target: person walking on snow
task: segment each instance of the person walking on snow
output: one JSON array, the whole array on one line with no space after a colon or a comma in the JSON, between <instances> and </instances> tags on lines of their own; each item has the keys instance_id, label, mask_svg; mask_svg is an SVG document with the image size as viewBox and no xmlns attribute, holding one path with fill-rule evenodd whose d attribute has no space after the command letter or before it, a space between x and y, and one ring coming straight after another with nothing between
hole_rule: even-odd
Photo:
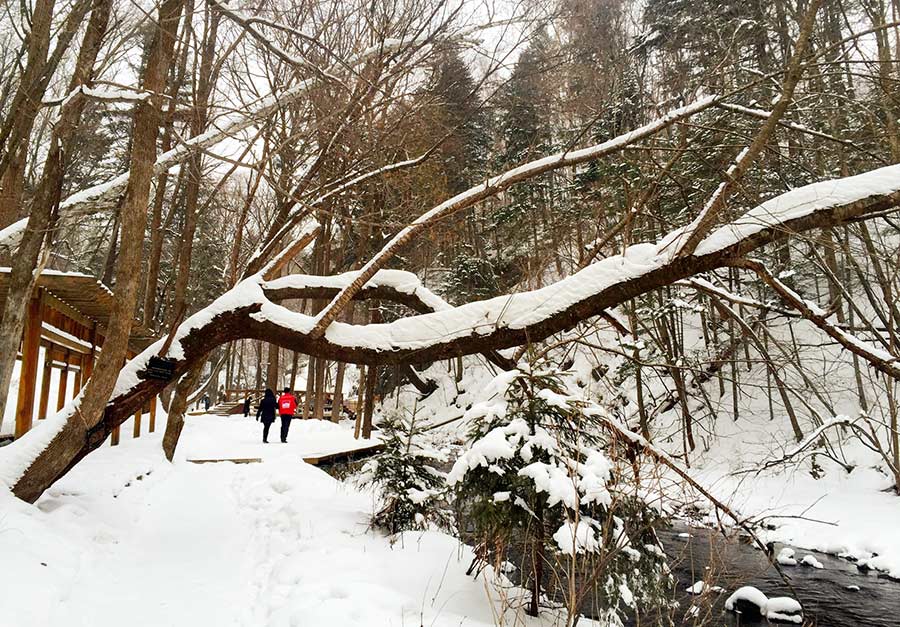
<instances>
[{"instance_id":1,"label":"person walking on snow","mask_svg":"<svg viewBox=\"0 0 900 627\"><path fill-rule=\"evenodd\" d=\"M278 400L278 404L281 421L281 442L286 444L291 421L297 406L297 402L295 398L291 393L289 388L285 387L282 394Z\"/></svg>"},{"instance_id":2,"label":"person walking on snow","mask_svg":"<svg viewBox=\"0 0 900 627\"><path fill-rule=\"evenodd\" d=\"M257 409L256 416L263 424L263 442L268 444L268 433L271 426L275 419L276 413L278 406L274 393L271 389L266 389L263 397Z\"/></svg>"},{"instance_id":3,"label":"person walking on snow","mask_svg":"<svg viewBox=\"0 0 900 627\"><path fill-rule=\"evenodd\" d=\"M252 400L251 396L247 395L245 398L243 408L243 413L244 417L248 417L250 412Z\"/></svg>"}]
</instances>

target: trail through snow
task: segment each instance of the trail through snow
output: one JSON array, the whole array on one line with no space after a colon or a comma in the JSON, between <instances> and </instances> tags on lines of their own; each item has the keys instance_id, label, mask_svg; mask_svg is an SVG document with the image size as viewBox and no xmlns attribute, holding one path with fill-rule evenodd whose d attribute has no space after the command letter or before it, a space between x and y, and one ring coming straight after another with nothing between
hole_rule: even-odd
<instances>
[{"instance_id":1,"label":"trail through snow","mask_svg":"<svg viewBox=\"0 0 900 627\"><path fill-rule=\"evenodd\" d=\"M294 420L288 445L258 443L260 426L249 417L189 416L179 460L168 465L159 450L159 434L103 448L90 456L31 507L0 490L0 627L121 627L209 626L222 627L265 627L387 625L479 626L496 624L484 581L464 576L472 553L450 536L435 532L408 534L392 546L386 537L367 528L373 496L300 461L302 456L342 446L352 439L347 425ZM264 460L254 464L191 464L184 459L212 453L217 441L220 456L257 456Z\"/></svg>"}]
</instances>

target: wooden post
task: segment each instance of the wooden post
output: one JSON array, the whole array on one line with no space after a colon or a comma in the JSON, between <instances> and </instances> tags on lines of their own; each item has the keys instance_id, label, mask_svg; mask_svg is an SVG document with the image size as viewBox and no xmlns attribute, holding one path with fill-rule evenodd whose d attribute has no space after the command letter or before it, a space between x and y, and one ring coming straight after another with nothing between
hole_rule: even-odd
<instances>
[{"instance_id":1,"label":"wooden post","mask_svg":"<svg viewBox=\"0 0 900 627\"><path fill-rule=\"evenodd\" d=\"M61 369L58 387L57 404L56 410L59 411L65 406L67 391L68 379L69 354L67 350L64 357L64 367ZM50 357L50 352L48 349L48 357Z\"/></svg>"},{"instance_id":2,"label":"wooden post","mask_svg":"<svg viewBox=\"0 0 900 627\"><path fill-rule=\"evenodd\" d=\"M78 394L82 388L83 380L82 381L83 374L84 362L86 356L82 354L78 357L77 362L77 369L75 372L73 392L73 396Z\"/></svg>"},{"instance_id":3,"label":"wooden post","mask_svg":"<svg viewBox=\"0 0 900 627\"><path fill-rule=\"evenodd\" d=\"M22 344L22 360L18 393L15 432L15 438L21 437L32 427L34 408L34 401L39 354L41 331L41 297L37 295L31 299L27 309Z\"/></svg>"},{"instance_id":4,"label":"wooden post","mask_svg":"<svg viewBox=\"0 0 900 627\"><path fill-rule=\"evenodd\" d=\"M377 366L371 365L367 370L365 384L365 398L363 410L362 429L362 435L363 439L370 439L372 431L372 424L375 396L375 391L377 376Z\"/></svg>"},{"instance_id":5,"label":"wooden post","mask_svg":"<svg viewBox=\"0 0 900 627\"><path fill-rule=\"evenodd\" d=\"M112 429L110 438L111 446L116 446L119 444L120 436L120 428L121 427L117 426Z\"/></svg>"},{"instance_id":6,"label":"wooden post","mask_svg":"<svg viewBox=\"0 0 900 627\"><path fill-rule=\"evenodd\" d=\"M155 431L156 419L156 412L157 398L153 397L150 401L149 412L149 432L152 433Z\"/></svg>"},{"instance_id":7,"label":"wooden post","mask_svg":"<svg viewBox=\"0 0 900 627\"><path fill-rule=\"evenodd\" d=\"M43 367L42 383L40 395L38 414L38 419L43 419L47 417L50 384L51 378L52 368L50 359L45 359Z\"/></svg>"},{"instance_id":8,"label":"wooden post","mask_svg":"<svg viewBox=\"0 0 900 627\"><path fill-rule=\"evenodd\" d=\"M142 407L141 406L136 410L134 418L133 437L139 439L141 431Z\"/></svg>"},{"instance_id":9,"label":"wooden post","mask_svg":"<svg viewBox=\"0 0 900 627\"><path fill-rule=\"evenodd\" d=\"M82 359L82 371L83 369L82 383L86 384L92 373L94 361L96 355L97 327L95 322L90 331L90 339L91 349L89 354L85 355Z\"/></svg>"}]
</instances>

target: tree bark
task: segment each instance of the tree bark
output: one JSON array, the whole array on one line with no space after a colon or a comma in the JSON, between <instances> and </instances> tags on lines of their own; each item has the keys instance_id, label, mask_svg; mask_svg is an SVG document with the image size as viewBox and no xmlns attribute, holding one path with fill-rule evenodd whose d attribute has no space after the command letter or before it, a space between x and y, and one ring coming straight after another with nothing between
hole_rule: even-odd
<instances>
[{"instance_id":1,"label":"tree bark","mask_svg":"<svg viewBox=\"0 0 900 627\"><path fill-rule=\"evenodd\" d=\"M67 471L85 449L98 447L109 432L95 429L106 415L107 405L124 362L138 294L145 222L156 151L156 138L159 125L159 96L153 96L135 106L129 180L121 210L122 230L121 245L117 263L117 282L112 314L107 328L103 348L83 393L70 404L73 414L16 483L15 492L19 497L32 502L50 485ZM159 9L159 21L149 48L149 52L142 83L144 90L152 94L162 93L174 46L175 32L180 18L183 0L164 0ZM149 399L144 397L132 408L132 412ZM95 440L103 432L103 440Z\"/></svg>"},{"instance_id":2,"label":"tree bark","mask_svg":"<svg viewBox=\"0 0 900 627\"><path fill-rule=\"evenodd\" d=\"M86 103L83 94L75 94L63 108L50 138L50 145L40 180L35 191L26 231L12 260L9 283L3 310L0 337L0 422L4 413L17 350L22 333L28 301L31 297L37 277L36 269L46 242L50 240L54 225L54 215L59 202L68 155L72 152L75 131ZM106 32L111 8L111 0L95 0L69 86L69 93L91 82L94 65Z\"/></svg>"},{"instance_id":3,"label":"tree bark","mask_svg":"<svg viewBox=\"0 0 900 627\"><path fill-rule=\"evenodd\" d=\"M198 383L203 367L195 367L182 377L176 386L172 399L169 405L167 422L162 444L163 450L167 460L172 461L184 424L184 417L188 404L188 397Z\"/></svg>"}]
</instances>

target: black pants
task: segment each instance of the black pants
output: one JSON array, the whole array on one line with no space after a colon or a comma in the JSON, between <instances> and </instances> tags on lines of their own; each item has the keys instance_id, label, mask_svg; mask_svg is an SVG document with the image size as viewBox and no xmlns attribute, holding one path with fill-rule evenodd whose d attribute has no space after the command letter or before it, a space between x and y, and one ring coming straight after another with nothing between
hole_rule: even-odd
<instances>
[{"instance_id":1,"label":"black pants","mask_svg":"<svg viewBox=\"0 0 900 627\"><path fill-rule=\"evenodd\" d=\"M286 443L291 422L293 415L281 415L281 441Z\"/></svg>"},{"instance_id":2,"label":"black pants","mask_svg":"<svg viewBox=\"0 0 900 627\"><path fill-rule=\"evenodd\" d=\"M266 442L268 441L268 436L269 430L272 424L272 422L268 422L264 421L263 423L264 427L263 432L263 441Z\"/></svg>"}]
</instances>

